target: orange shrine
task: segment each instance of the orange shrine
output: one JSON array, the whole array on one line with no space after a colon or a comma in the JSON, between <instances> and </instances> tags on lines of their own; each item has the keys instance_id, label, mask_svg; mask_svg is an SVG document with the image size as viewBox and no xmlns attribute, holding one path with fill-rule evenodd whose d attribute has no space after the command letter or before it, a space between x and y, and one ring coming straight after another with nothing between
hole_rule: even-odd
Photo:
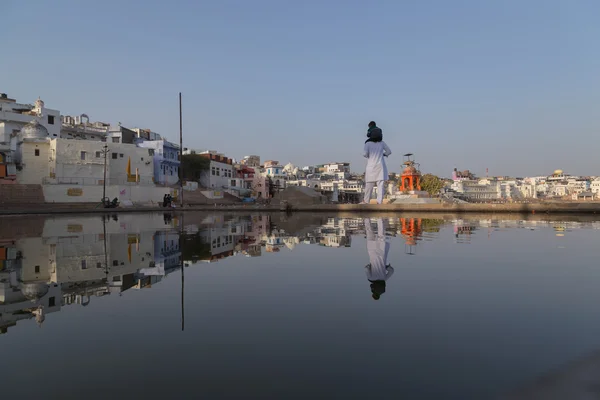
<instances>
[{"instance_id":1,"label":"orange shrine","mask_svg":"<svg viewBox=\"0 0 600 400\"><path fill-rule=\"evenodd\" d=\"M422 226L421 228L422 218L400 218L401 228L401 234L404 238L407 245L416 245L417 239L418 241L422 233Z\"/></svg>"},{"instance_id":2,"label":"orange shrine","mask_svg":"<svg viewBox=\"0 0 600 400\"><path fill-rule=\"evenodd\" d=\"M401 192L416 191L421 191L420 181L421 175L420 171L418 169L419 164L412 159L413 154L409 153L404 155L405 160L402 164L405 166L401 176L399 188Z\"/></svg>"}]
</instances>

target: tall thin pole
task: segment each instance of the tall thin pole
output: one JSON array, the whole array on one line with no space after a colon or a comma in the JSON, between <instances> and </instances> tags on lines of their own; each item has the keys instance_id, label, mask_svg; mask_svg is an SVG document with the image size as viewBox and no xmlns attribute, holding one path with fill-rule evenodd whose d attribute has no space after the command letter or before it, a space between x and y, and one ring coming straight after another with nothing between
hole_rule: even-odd
<instances>
[{"instance_id":1,"label":"tall thin pole","mask_svg":"<svg viewBox=\"0 0 600 400\"><path fill-rule=\"evenodd\" d=\"M183 200L184 202L183 195L183 156L182 133L182 95L179 91L179 115L180 137L180 163L179 167L180 175L180 206L183 207Z\"/></svg>"},{"instance_id":2,"label":"tall thin pole","mask_svg":"<svg viewBox=\"0 0 600 400\"><path fill-rule=\"evenodd\" d=\"M180 244L179 248L180 252L181 280L181 330L184 331L185 324L184 303L184 270L185 266L184 261L182 250L183 250L184 232L184 214L182 211L180 222L181 225L180 230ZM183 155L182 132L182 96L180 91L179 93L179 114L180 136L180 163L179 167L180 177L180 204L182 208L184 203L183 194L184 194L183 187Z\"/></svg>"},{"instance_id":3,"label":"tall thin pole","mask_svg":"<svg viewBox=\"0 0 600 400\"><path fill-rule=\"evenodd\" d=\"M105 145L103 150L104 156L104 168L103 187L103 196L102 200L104 203L104 199L106 198L106 181L107 163L107 159L108 147L109 146Z\"/></svg>"}]
</instances>

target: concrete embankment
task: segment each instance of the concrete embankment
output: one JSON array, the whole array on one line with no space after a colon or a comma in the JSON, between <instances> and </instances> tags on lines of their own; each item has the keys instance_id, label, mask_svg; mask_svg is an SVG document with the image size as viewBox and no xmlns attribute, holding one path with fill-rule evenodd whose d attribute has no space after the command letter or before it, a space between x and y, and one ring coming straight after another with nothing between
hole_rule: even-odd
<instances>
[{"instance_id":1,"label":"concrete embankment","mask_svg":"<svg viewBox=\"0 0 600 400\"><path fill-rule=\"evenodd\" d=\"M342 204L302 205L292 206L293 211L328 212L362 212L366 211L371 212L379 211L384 212L419 212L450 213L454 214L461 213L553 213L600 214L600 202L542 202L538 203L509 203L497 204L475 203L457 204L441 203L419 204L388 204L376 205Z\"/></svg>"},{"instance_id":2,"label":"concrete embankment","mask_svg":"<svg viewBox=\"0 0 600 400\"><path fill-rule=\"evenodd\" d=\"M414 213L450 214L460 214L464 213L475 214L513 213L522 214L600 214L600 202L545 202L541 203L517 204L389 204L378 205L336 204L292 205L288 210L294 212L319 213ZM58 204L53 204L20 206L16 205L3 205L0 209L0 215L45 214L98 213L111 213L134 212L196 211L215 212L225 211L230 212L279 212L287 210L279 205L254 205L232 204L217 205L213 204L201 205L187 205L183 208L167 209L159 207L146 207L138 206L109 209L101 208L94 204Z\"/></svg>"}]
</instances>

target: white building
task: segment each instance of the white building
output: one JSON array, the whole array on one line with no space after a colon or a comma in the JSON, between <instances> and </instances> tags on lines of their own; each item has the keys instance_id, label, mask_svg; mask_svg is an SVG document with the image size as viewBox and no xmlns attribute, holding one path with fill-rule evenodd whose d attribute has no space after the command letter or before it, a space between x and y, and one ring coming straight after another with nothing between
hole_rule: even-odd
<instances>
[{"instance_id":1,"label":"white building","mask_svg":"<svg viewBox=\"0 0 600 400\"><path fill-rule=\"evenodd\" d=\"M339 179L348 179L350 175L350 163L346 162L333 162L335 163L324 164L323 168L325 173L328 174L335 175Z\"/></svg>"},{"instance_id":2,"label":"white building","mask_svg":"<svg viewBox=\"0 0 600 400\"><path fill-rule=\"evenodd\" d=\"M471 180L455 180L451 186L451 188L467 200L476 202L497 200L502 198L502 192L500 183L497 181L480 182Z\"/></svg>"},{"instance_id":3,"label":"white building","mask_svg":"<svg viewBox=\"0 0 600 400\"><path fill-rule=\"evenodd\" d=\"M10 139L12 135L18 133L24 125L35 120L46 128L52 138L59 137L61 125L60 118L60 111L46 108L44 102L39 99L35 101L34 105L18 103L13 99L8 98L6 94L0 94L0 148L8 149L10 145Z\"/></svg>"},{"instance_id":4,"label":"white building","mask_svg":"<svg viewBox=\"0 0 600 400\"><path fill-rule=\"evenodd\" d=\"M205 171L202 171L199 182L202 187L212 189L228 189L231 185L231 179L236 177L236 173L234 167L232 159L214 151L207 151L199 153L200 156L208 158L210 160L209 169Z\"/></svg>"},{"instance_id":5,"label":"white building","mask_svg":"<svg viewBox=\"0 0 600 400\"><path fill-rule=\"evenodd\" d=\"M280 165L278 161L269 160L265 162L263 175L271 179L271 181L276 191L285 189L287 183L288 175L284 170L284 166Z\"/></svg>"},{"instance_id":6,"label":"white building","mask_svg":"<svg viewBox=\"0 0 600 400\"><path fill-rule=\"evenodd\" d=\"M595 178L590 184L590 191L599 197L600 197L600 178Z\"/></svg>"},{"instance_id":7,"label":"white building","mask_svg":"<svg viewBox=\"0 0 600 400\"><path fill-rule=\"evenodd\" d=\"M16 150L17 141L16 137L23 127L27 124L35 121L46 130L48 137L52 138L56 138L60 136L61 123L60 118L60 111L46 108L44 102L39 99L35 101L34 105L18 103L13 99L9 98L6 94L0 92L0 164L10 164L14 166L13 161L13 157ZM6 169L0 166L0 170ZM2 175L7 175L5 171Z\"/></svg>"},{"instance_id":8,"label":"white building","mask_svg":"<svg viewBox=\"0 0 600 400\"><path fill-rule=\"evenodd\" d=\"M106 155L106 171L107 185L125 185L130 184L153 185L153 176L154 172L152 158L148 153L148 149L139 148L135 145L108 143L84 140L54 139L49 138L45 129L32 125L25 128L25 136L19 145L16 158L19 168L17 172L17 182L25 184L61 184L90 185L95 186L102 185L104 178L104 165L105 161L104 150L109 151Z\"/></svg>"}]
</instances>

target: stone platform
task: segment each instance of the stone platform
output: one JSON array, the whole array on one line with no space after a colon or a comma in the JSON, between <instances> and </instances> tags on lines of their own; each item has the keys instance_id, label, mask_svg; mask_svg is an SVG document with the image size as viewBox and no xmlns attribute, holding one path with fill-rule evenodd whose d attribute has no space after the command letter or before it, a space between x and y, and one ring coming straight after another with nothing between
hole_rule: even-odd
<instances>
[{"instance_id":1,"label":"stone platform","mask_svg":"<svg viewBox=\"0 0 600 400\"><path fill-rule=\"evenodd\" d=\"M431 199L429 193L425 191L410 191L406 193L398 193L390 197L390 203L395 204L438 204L441 202L437 199Z\"/></svg>"}]
</instances>

